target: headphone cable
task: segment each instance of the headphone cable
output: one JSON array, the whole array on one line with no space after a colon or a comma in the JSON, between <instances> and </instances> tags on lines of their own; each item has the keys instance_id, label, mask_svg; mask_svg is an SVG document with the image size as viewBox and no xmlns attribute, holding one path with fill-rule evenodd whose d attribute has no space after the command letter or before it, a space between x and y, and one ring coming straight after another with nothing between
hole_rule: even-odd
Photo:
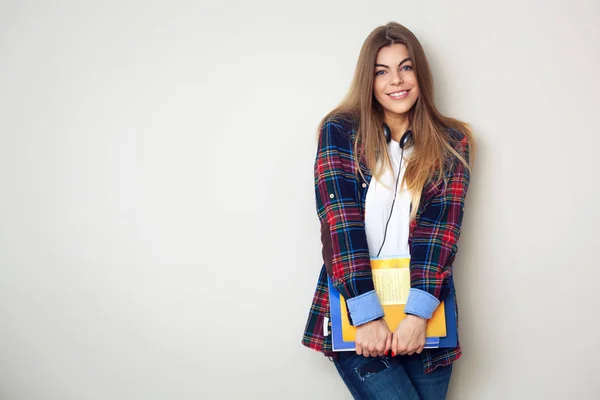
<instances>
[{"instance_id":1,"label":"headphone cable","mask_svg":"<svg viewBox=\"0 0 600 400\"><path fill-rule=\"evenodd\" d=\"M390 211L385 227L384 235L382 243L379 250L377 254L378 258L380 254L385 243L387 234L388 226L391 219L391 217L393 213L395 201L397 196L398 186L401 171L402 165L404 148L402 147L400 160L400 164L398 170L397 176L395 184L394 196L391 207Z\"/></svg>"}]
</instances>

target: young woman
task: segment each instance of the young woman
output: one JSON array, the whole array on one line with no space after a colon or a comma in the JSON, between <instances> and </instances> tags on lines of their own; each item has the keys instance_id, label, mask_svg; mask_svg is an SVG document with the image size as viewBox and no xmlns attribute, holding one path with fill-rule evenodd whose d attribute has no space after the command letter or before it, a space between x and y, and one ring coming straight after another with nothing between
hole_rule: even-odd
<instances>
[{"instance_id":1,"label":"young woman","mask_svg":"<svg viewBox=\"0 0 600 400\"><path fill-rule=\"evenodd\" d=\"M414 34L402 25L392 22L375 29L364 42L350 89L344 101L321 121L314 173L318 216L320 220L324 260L302 342L332 358L338 371L355 399L445 399L454 361L461 357L461 348L424 349L427 321L444 298L443 286L454 290L451 274L460 232L473 157L474 139L466 123L441 115L433 101L433 81L424 50ZM410 290L404 311L407 315L392 333L382 318L384 313L373 283L370 261L373 257L395 256L400 254L410 255ZM328 276L346 301L351 322L356 328L356 352L333 352L327 324L329 312Z\"/></svg>"}]
</instances>

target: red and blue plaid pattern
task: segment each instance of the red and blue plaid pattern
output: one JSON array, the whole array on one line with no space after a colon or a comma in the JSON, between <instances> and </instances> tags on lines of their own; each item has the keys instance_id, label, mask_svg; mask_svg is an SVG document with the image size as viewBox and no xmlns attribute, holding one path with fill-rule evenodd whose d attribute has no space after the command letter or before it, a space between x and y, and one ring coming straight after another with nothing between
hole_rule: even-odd
<instances>
[{"instance_id":1,"label":"red and blue plaid pattern","mask_svg":"<svg viewBox=\"0 0 600 400\"><path fill-rule=\"evenodd\" d=\"M317 212L320 222L329 228L332 250L331 265L322 265L302 341L304 345L330 356L335 356L331 349L331 335L324 335L324 320L329 317L329 299L327 287L327 274L328 270L336 287L346 299L374 290L364 223L365 199L371 175L362 161L357 165L354 156L355 129L353 124L345 121L329 121L324 124L320 132L314 169ZM470 179L469 171L455 156L445 182L437 185L431 180L425 185L416 219L411 222L409 240L411 252L411 286L428 292L439 298L443 281L450 275L452 263L457 252L457 246L464 209L464 202ZM461 356L461 349L459 344L455 349L432 349L422 352L425 372L432 372L436 367L449 364ZM469 149L467 137L452 129L451 134L456 141L454 149L468 161ZM364 179L358 174L358 167L362 168Z\"/></svg>"}]
</instances>

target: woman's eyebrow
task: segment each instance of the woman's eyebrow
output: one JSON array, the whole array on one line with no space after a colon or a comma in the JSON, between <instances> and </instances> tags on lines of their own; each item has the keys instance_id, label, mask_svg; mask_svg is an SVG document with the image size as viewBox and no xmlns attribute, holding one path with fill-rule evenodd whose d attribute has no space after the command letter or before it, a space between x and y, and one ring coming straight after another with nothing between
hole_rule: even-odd
<instances>
[{"instance_id":1,"label":"woman's eyebrow","mask_svg":"<svg viewBox=\"0 0 600 400\"><path fill-rule=\"evenodd\" d=\"M404 59L397 65L400 66L404 63L408 61L412 61L413 60L409 57L408 57ZM388 68L389 70L389 66L382 64L375 63L375 67L381 67Z\"/></svg>"}]
</instances>

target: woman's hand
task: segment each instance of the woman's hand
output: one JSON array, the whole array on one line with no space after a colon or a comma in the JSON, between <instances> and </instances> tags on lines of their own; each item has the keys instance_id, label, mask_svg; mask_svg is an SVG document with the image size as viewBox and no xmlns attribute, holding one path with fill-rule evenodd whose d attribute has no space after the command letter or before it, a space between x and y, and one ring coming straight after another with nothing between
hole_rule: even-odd
<instances>
[{"instance_id":1,"label":"woman's hand","mask_svg":"<svg viewBox=\"0 0 600 400\"><path fill-rule=\"evenodd\" d=\"M370 357L382 356L388 352L391 348L392 334L388 327L384 319L379 319L364 324L357 327L355 343L356 345L356 354Z\"/></svg>"},{"instance_id":2,"label":"woman's hand","mask_svg":"<svg viewBox=\"0 0 600 400\"><path fill-rule=\"evenodd\" d=\"M415 353L420 354L424 348L426 337L426 324L427 320L418 316L408 314L398 325L393 335L391 348L393 356L398 355L411 355Z\"/></svg>"}]
</instances>

